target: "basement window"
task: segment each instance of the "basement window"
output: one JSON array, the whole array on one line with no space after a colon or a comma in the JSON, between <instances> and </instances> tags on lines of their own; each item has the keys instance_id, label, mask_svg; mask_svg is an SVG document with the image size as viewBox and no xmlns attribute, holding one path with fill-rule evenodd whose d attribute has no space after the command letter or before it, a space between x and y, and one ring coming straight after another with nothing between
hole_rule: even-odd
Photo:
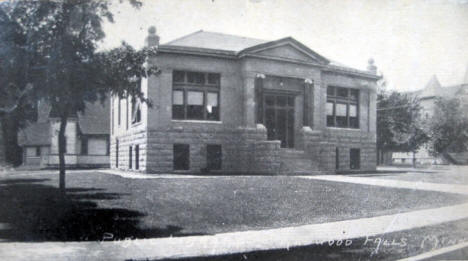
<instances>
[{"instance_id":1,"label":"basement window","mask_svg":"<svg viewBox=\"0 0 468 261\"><path fill-rule=\"evenodd\" d=\"M222 149L221 145L215 144L210 144L208 145L207 146L207 168L210 170L220 170L222 167Z\"/></svg>"},{"instance_id":2,"label":"basement window","mask_svg":"<svg viewBox=\"0 0 468 261\"><path fill-rule=\"evenodd\" d=\"M360 169L360 149L353 148L351 149L350 150L350 169Z\"/></svg>"},{"instance_id":3,"label":"basement window","mask_svg":"<svg viewBox=\"0 0 468 261\"><path fill-rule=\"evenodd\" d=\"M174 144L173 147L173 166L174 170L189 170L189 166L190 164L189 160L190 154L190 146L187 144Z\"/></svg>"}]
</instances>

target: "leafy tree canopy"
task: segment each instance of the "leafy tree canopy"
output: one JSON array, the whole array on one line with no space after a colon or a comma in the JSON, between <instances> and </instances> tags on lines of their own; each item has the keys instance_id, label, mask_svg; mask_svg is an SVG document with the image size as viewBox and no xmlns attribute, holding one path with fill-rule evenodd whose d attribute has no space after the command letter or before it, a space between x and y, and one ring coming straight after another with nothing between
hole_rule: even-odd
<instances>
[{"instance_id":1,"label":"leafy tree canopy","mask_svg":"<svg viewBox=\"0 0 468 261\"><path fill-rule=\"evenodd\" d=\"M388 151L406 151L408 152L415 151L428 140L427 132L424 119L420 115L421 107L417 98L409 97L408 95L397 92L392 92L389 94L385 92L378 93L377 124L377 146L379 150Z\"/></svg>"},{"instance_id":2,"label":"leafy tree canopy","mask_svg":"<svg viewBox=\"0 0 468 261\"><path fill-rule=\"evenodd\" d=\"M460 152L468 150L468 118L465 111L464 111L459 99L455 98L449 99L440 97L435 100L435 109L430 126L431 146L431 151L435 154L440 154L448 152Z\"/></svg>"},{"instance_id":3,"label":"leafy tree canopy","mask_svg":"<svg viewBox=\"0 0 468 261\"><path fill-rule=\"evenodd\" d=\"M11 67L2 65L1 72L6 76L1 79L17 90L12 93L20 93L30 83L33 87L32 96L45 101L50 104L60 119L59 144L60 172L60 187L64 189L64 163L65 141L64 134L68 117L76 112L85 110L85 104L89 102L104 101L109 94L124 96L131 95L145 101L144 96L139 87L137 80L157 72L156 68L148 68L145 62L149 55L154 54L155 50L148 48L136 51L124 42L121 47L109 51L97 52L97 44L106 37L102 27L103 20L113 22L113 16L110 10L111 1L77 0L45 1L38 0L29 1L8 1L0 4L0 23L6 33L2 34L2 41L12 39L14 44L5 49L5 64ZM134 0L128 0L136 8L141 7L141 2ZM18 70L9 70L10 67Z\"/></svg>"}]
</instances>

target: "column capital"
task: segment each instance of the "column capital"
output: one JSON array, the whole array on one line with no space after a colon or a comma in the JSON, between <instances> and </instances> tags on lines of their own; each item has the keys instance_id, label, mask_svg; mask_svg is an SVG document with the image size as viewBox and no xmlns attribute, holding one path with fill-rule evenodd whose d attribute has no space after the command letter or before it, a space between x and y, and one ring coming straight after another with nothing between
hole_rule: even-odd
<instances>
[{"instance_id":1,"label":"column capital","mask_svg":"<svg viewBox=\"0 0 468 261\"><path fill-rule=\"evenodd\" d=\"M314 80L309 78L305 78L304 81L304 83L309 84L313 84L314 82Z\"/></svg>"},{"instance_id":2,"label":"column capital","mask_svg":"<svg viewBox=\"0 0 468 261\"><path fill-rule=\"evenodd\" d=\"M259 78L264 79L266 78L265 74L257 73L255 76L255 78Z\"/></svg>"}]
</instances>

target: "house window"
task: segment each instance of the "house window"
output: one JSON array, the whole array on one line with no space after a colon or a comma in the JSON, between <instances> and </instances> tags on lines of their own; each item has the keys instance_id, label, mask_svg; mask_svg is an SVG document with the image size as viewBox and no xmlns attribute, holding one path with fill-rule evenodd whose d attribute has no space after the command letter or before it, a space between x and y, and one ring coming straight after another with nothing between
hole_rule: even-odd
<instances>
[{"instance_id":1,"label":"house window","mask_svg":"<svg viewBox=\"0 0 468 261\"><path fill-rule=\"evenodd\" d=\"M210 144L208 145L207 146L207 168L210 170L220 170L222 167L222 149L221 145L214 144Z\"/></svg>"},{"instance_id":2,"label":"house window","mask_svg":"<svg viewBox=\"0 0 468 261\"><path fill-rule=\"evenodd\" d=\"M132 151L133 153L132 148L132 146L129 146L129 154L128 161L129 167L127 168L132 169Z\"/></svg>"},{"instance_id":3,"label":"house window","mask_svg":"<svg viewBox=\"0 0 468 261\"><path fill-rule=\"evenodd\" d=\"M214 73L188 72L182 71L173 71L173 80L172 115L173 119L206 120L218 121L220 119L219 104L220 74Z\"/></svg>"},{"instance_id":4,"label":"house window","mask_svg":"<svg viewBox=\"0 0 468 261\"><path fill-rule=\"evenodd\" d=\"M35 155L36 157L40 157L41 155L41 148L42 147L39 146L35 147Z\"/></svg>"},{"instance_id":5,"label":"house window","mask_svg":"<svg viewBox=\"0 0 468 261\"><path fill-rule=\"evenodd\" d=\"M189 170L189 166L190 146L187 144L174 144L173 147L173 162L174 170Z\"/></svg>"},{"instance_id":6,"label":"house window","mask_svg":"<svg viewBox=\"0 0 468 261\"><path fill-rule=\"evenodd\" d=\"M351 149L350 150L350 169L360 169L360 149L353 148Z\"/></svg>"},{"instance_id":7,"label":"house window","mask_svg":"<svg viewBox=\"0 0 468 261\"><path fill-rule=\"evenodd\" d=\"M336 147L335 154L335 167L337 171L339 168L339 163L340 165L339 160L339 149L340 148Z\"/></svg>"},{"instance_id":8,"label":"house window","mask_svg":"<svg viewBox=\"0 0 468 261\"><path fill-rule=\"evenodd\" d=\"M135 169L138 170L139 170L139 145L136 145L135 148Z\"/></svg>"},{"instance_id":9,"label":"house window","mask_svg":"<svg viewBox=\"0 0 468 261\"><path fill-rule=\"evenodd\" d=\"M88 140L86 136L82 136L81 141L81 154L83 155L87 155L88 153Z\"/></svg>"},{"instance_id":10,"label":"house window","mask_svg":"<svg viewBox=\"0 0 468 261\"><path fill-rule=\"evenodd\" d=\"M326 116L327 126L331 127L348 128L359 128L359 90L351 89L347 88L335 87L331 86L327 88Z\"/></svg>"}]
</instances>

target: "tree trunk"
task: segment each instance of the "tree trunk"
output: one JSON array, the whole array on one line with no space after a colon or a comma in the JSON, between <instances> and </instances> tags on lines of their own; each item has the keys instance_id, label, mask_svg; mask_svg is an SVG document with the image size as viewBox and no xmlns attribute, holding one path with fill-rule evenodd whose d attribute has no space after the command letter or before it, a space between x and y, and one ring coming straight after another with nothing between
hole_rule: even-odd
<instances>
[{"instance_id":1,"label":"tree trunk","mask_svg":"<svg viewBox=\"0 0 468 261\"><path fill-rule=\"evenodd\" d=\"M19 130L18 121L14 115L7 115L2 118L2 123L0 124L2 128L3 152L2 151L4 157L5 163L9 164L13 166L19 166L22 162L22 150L18 143L18 134Z\"/></svg>"},{"instance_id":2,"label":"tree trunk","mask_svg":"<svg viewBox=\"0 0 468 261\"><path fill-rule=\"evenodd\" d=\"M59 185L60 191L64 196L65 194L65 176L66 172L65 165L65 154L66 144L65 133L67 122L67 120L68 116L66 112L64 112L60 119L59 138L58 137L59 145Z\"/></svg>"},{"instance_id":3,"label":"tree trunk","mask_svg":"<svg viewBox=\"0 0 468 261\"><path fill-rule=\"evenodd\" d=\"M413 158L412 159L412 165L414 169L416 166L416 152L413 151L412 154Z\"/></svg>"}]
</instances>

